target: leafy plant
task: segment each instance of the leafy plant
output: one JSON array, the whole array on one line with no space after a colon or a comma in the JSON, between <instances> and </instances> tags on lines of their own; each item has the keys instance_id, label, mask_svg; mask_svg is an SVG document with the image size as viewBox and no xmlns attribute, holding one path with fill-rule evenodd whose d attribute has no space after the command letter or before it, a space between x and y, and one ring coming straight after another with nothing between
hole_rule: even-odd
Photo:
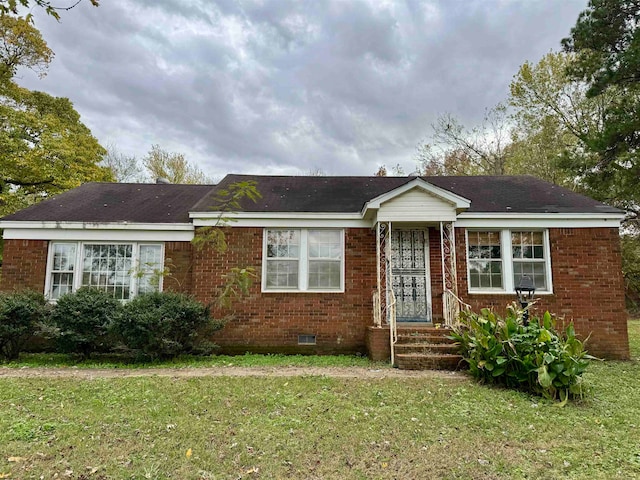
<instances>
[{"instance_id":1,"label":"leafy plant","mask_svg":"<svg viewBox=\"0 0 640 480\"><path fill-rule=\"evenodd\" d=\"M461 353L469 365L471 374L482 382L503 385L510 388L518 388L547 398L560 399L565 403L570 396L582 395L583 391L582 374L588 364L588 359L594 358L587 354L582 342L577 339L573 325L569 324L562 334L557 332L555 318L547 311L542 318L532 317L528 325L523 324L523 311L513 305L508 307L506 316L502 318L488 309L482 309L479 314L470 311L462 312L460 325L454 329L453 338L460 343Z\"/></svg>"},{"instance_id":2,"label":"leafy plant","mask_svg":"<svg viewBox=\"0 0 640 480\"><path fill-rule=\"evenodd\" d=\"M121 313L113 324L113 331L122 341L127 348L152 359L172 357L185 353L210 353L215 346L207 339L210 334L223 327L223 322L210 318L209 308L187 295L181 293L165 292L155 292L138 296L125 305Z\"/></svg>"},{"instance_id":3,"label":"leafy plant","mask_svg":"<svg viewBox=\"0 0 640 480\"><path fill-rule=\"evenodd\" d=\"M39 331L47 313L47 307L45 298L42 294L32 291L26 290L20 292L0 294L0 357L9 360L17 359L20 352L31 337Z\"/></svg>"},{"instance_id":4,"label":"leafy plant","mask_svg":"<svg viewBox=\"0 0 640 480\"><path fill-rule=\"evenodd\" d=\"M112 343L108 335L111 324L122 307L119 301L113 298L108 292L92 287L83 287L75 292L66 294L59 298L51 316L52 323L57 329L56 341L57 349L63 353L75 353L86 356L95 351L105 351L110 349Z\"/></svg>"}]
</instances>

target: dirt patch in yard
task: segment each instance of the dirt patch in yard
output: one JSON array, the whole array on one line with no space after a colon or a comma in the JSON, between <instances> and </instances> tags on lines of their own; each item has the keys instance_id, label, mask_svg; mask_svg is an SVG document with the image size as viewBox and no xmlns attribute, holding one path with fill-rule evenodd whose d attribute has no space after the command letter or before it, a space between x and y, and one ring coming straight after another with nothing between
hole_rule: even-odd
<instances>
[{"instance_id":1,"label":"dirt patch in yard","mask_svg":"<svg viewBox=\"0 0 640 480\"><path fill-rule=\"evenodd\" d=\"M423 371L414 371L393 369L389 368L373 369L358 367L239 367L231 366L225 367L168 368L130 369L108 369L54 368L26 367L16 368L0 367L0 378L76 378L80 379L117 378L149 376L174 377L181 378L231 376L229 377L257 377L322 376L340 378L363 378L367 379L386 378L430 378L457 379L462 380L467 378L465 374L458 372L427 370Z\"/></svg>"}]
</instances>

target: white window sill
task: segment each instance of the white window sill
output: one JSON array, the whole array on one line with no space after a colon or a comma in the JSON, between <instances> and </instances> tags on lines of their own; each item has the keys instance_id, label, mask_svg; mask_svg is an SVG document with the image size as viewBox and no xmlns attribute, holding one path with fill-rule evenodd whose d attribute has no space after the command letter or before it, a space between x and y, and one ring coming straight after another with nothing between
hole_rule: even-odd
<instances>
[{"instance_id":1,"label":"white window sill","mask_svg":"<svg viewBox=\"0 0 640 480\"><path fill-rule=\"evenodd\" d=\"M315 289L304 290L294 289L268 289L266 290L264 289L260 292L265 294L274 293L310 293L314 294L319 293L323 294L330 293L344 293L344 289L333 289L329 290L323 289L325 290Z\"/></svg>"},{"instance_id":2,"label":"white window sill","mask_svg":"<svg viewBox=\"0 0 640 480\"><path fill-rule=\"evenodd\" d=\"M467 293L471 295L516 295L516 291L510 291L512 292L501 290L469 290ZM544 296L552 295L555 294L551 291L535 291L535 296L539 295Z\"/></svg>"}]
</instances>

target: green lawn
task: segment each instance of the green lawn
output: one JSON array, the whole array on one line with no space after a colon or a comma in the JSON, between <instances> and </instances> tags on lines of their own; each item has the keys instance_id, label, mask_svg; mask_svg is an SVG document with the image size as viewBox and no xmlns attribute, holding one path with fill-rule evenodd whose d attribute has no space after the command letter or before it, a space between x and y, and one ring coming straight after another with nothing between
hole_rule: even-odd
<instances>
[{"instance_id":1,"label":"green lawn","mask_svg":"<svg viewBox=\"0 0 640 480\"><path fill-rule=\"evenodd\" d=\"M0 478L48 478L101 479L147 478L202 479L328 478L364 479L375 478L546 479L566 478L585 479L640 478L640 321L630 322L633 362L595 362L586 373L592 392L583 401L562 407L523 394L480 386L465 377L354 380L324 377L254 378L221 377L181 379L162 377L81 380L22 379L0 378Z\"/></svg>"}]
</instances>

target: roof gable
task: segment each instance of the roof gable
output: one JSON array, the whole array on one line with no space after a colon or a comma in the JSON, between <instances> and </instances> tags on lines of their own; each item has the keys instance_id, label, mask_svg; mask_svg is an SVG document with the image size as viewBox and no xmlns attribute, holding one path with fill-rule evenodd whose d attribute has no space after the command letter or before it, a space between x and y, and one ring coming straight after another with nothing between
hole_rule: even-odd
<instances>
[{"instance_id":1,"label":"roof gable","mask_svg":"<svg viewBox=\"0 0 640 480\"><path fill-rule=\"evenodd\" d=\"M421 178L417 177L415 179L366 202L363 211L381 208L382 204L389 202L405 194L411 190L418 189L423 191L427 194L449 204L456 209L466 209L470 207L471 201L461 196L427 182Z\"/></svg>"}]
</instances>

